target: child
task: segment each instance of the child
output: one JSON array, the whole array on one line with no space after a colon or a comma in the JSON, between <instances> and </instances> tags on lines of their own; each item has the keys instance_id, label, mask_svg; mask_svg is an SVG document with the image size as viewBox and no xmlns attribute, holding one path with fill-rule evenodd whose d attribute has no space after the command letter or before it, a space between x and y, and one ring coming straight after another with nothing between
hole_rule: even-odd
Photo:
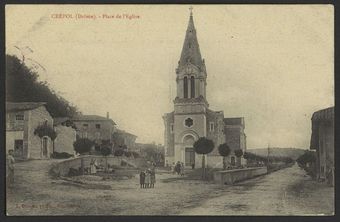
<instances>
[{"instance_id":1,"label":"child","mask_svg":"<svg viewBox=\"0 0 340 222\"><path fill-rule=\"evenodd\" d=\"M149 188L150 186L151 181L150 172L148 169L145 174L145 186L146 184L145 188Z\"/></svg>"},{"instance_id":2,"label":"child","mask_svg":"<svg viewBox=\"0 0 340 222\"><path fill-rule=\"evenodd\" d=\"M140 175L140 188L144 188L145 186L145 172L143 171L141 171L139 177Z\"/></svg>"}]
</instances>

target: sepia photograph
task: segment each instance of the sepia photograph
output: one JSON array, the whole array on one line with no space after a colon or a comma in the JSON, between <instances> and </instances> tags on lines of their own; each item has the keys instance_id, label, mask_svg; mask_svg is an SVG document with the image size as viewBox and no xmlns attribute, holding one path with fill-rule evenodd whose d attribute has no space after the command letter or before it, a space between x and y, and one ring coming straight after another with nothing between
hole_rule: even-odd
<instances>
[{"instance_id":1,"label":"sepia photograph","mask_svg":"<svg viewBox=\"0 0 340 222\"><path fill-rule=\"evenodd\" d=\"M329 4L286 4L280 5L242 4L162 4L108 4L104 5L66 4L6 4L5 9L5 137L6 167L6 216L134 216L138 215L183 216L333 216L335 212L334 114L334 6Z\"/></svg>"}]
</instances>

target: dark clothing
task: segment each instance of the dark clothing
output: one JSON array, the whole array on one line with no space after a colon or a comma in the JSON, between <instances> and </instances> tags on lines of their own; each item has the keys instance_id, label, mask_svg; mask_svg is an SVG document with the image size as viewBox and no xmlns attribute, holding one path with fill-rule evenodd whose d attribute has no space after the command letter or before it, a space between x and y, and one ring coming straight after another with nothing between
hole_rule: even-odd
<instances>
[{"instance_id":1,"label":"dark clothing","mask_svg":"<svg viewBox=\"0 0 340 222\"><path fill-rule=\"evenodd\" d=\"M141 188L144 187L145 181L145 174L146 173L142 172L140 174L140 182Z\"/></svg>"}]
</instances>

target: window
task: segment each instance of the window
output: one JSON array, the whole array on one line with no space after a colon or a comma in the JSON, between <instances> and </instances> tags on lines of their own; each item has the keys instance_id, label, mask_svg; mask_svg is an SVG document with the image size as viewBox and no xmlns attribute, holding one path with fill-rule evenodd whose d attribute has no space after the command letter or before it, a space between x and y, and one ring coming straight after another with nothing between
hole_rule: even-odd
<instances>
[{"instance_id":1,"label":"window","mask_svg":"<svg viewBox=\"0 0 340 222\"><path fill-rule=\"evenodd\" d=\"M209 130L210 128L210 131L214 131L214 122L210 122L209 126L210 126Z\"/></svg>"},{"instance_id":2,"label":"window","mask_svg":"<svg viewBox=\"0 0 340 222\"><path fill-rule=\"evenodd\" d=\"M190 79L191 83L191 98L195 98L195 80L194 76L191 76L191 81Z\"/></svg>"},{"instance_id":3,"label":"window","mask_svg":"<svg viewBox=\"0 0 340 222\"><path fill-rule=\"evenodd\" d=\"M99 124L94 125L96 126L96 129L100 129L101 125Z\"/></svg>"},{"instance_id":4,"label":"window","mask_svg":"<svg viewBox=\"0 0 340 222\"><path fill-rule=\"evenodd\" d=\"M24 115L17 115L15 116L16 120L24 120Z\"/></svg>"},{"instance_id":5,"label":"window","mask_svg":"<svg viewBox=\"0 0 340 222\"><path fill-rule=\"evenodd\" d=\"M186 119L185 120L185 126L190 127L193 125L193 119L189 118L188 118Z\"/></svg>"},{"instance_id":6,"label":"window","mask_svg":"<svg viewBox=\"0 0 340 222\"><path fill-rule=\"evenodd\" d=\"M184 77L184 98L188 98L188 81L187 77Z\"/></svg>"},{"instance_id":7,"label":"window","mask_svg":"<svg viewBox=\"0 0 340 222\"><path fill-rule=\"evenodd\" d=\"M173 133L174 131L174 124L170 124L170 132Z\"/></svg>"}]
</instances>

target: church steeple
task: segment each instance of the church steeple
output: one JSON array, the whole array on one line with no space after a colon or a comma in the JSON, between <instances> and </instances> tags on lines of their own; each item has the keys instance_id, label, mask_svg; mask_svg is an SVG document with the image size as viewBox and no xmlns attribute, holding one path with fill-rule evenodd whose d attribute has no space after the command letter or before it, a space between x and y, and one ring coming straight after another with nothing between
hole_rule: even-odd
<instances>
[{"instance_id":1,"label":"church steeple","mask_svg":"<svg viewBox=\"0 0 340 222\"><path fill-rule=\"evenodd\" d=\"M191 6L191 10L185 38L182 50L178 68L184 67L187 63L191 63L199 68L201 68L203 63L201 55L197 38L196 31L194 24L192 11L192 7Z\"/></svg>"}]
</instances>

